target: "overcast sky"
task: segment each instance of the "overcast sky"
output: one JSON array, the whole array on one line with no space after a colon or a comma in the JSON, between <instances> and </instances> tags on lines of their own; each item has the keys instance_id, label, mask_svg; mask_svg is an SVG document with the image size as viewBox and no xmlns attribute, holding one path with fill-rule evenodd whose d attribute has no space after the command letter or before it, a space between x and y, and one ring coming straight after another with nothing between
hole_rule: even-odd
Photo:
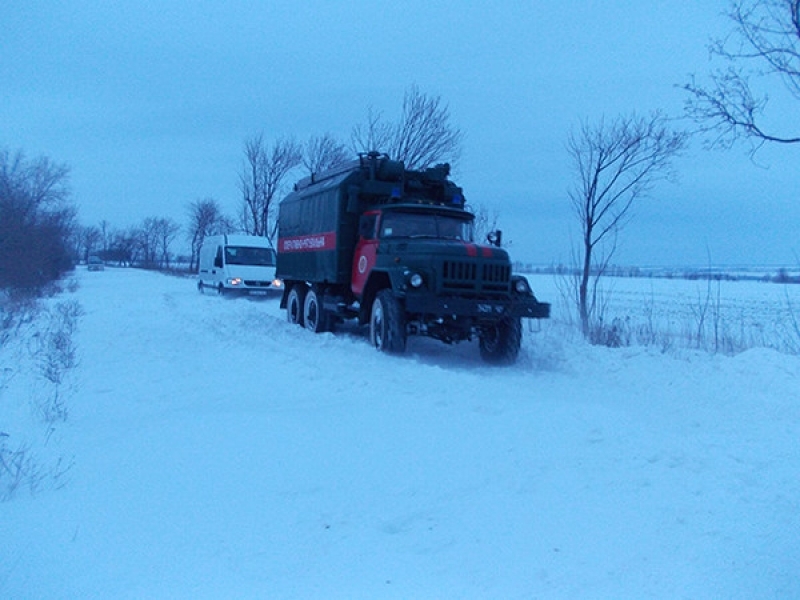
<instances>
[{"instance_id":1,"label":"overcast sky","mask_svg":"<svg viewBox=\"0 0 800 600\"><path fill-rule=\"evenodd\" d=\"M574 178L564 143L579 121L659 109L679 117L685 95L674 86L709 71L707 41L731 28L722 14L726 0L560 0L480 2L270 1L61 2L3 2L0 13L0 147L32 156L46 155L71 167L72 189L84 226L107 220L113 227L127 227L151 216L168 216L185 225L190 202L212 196L233 216L241 202L237 184L244 140L262 130L269 141L288 134L300 140L328 132L348 142L352 125L364 121L370 107L393 119L399 115L404 92L415 83L424 94L441 97L465 137L464 151L453 177L464 188L467 199L497 212L514 258L537 263L567 262L578 231L567 194ZM727 152L706 152L696 143L676 162L677 182L660 184L639 205L621 240L617 263L643 265L723 264L795 264L800 250L799 147L764 148L753 163L742 146Z\"/></svg>"}]
</instances>

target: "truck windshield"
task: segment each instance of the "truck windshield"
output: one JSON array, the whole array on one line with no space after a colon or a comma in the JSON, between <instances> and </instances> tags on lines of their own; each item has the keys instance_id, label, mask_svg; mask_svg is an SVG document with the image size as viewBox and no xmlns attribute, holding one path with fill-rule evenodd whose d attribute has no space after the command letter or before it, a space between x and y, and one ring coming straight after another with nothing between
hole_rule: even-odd
<instances>
[{"instance_id":1,"label":"truck windshield","mask_svg":"<svg viewBox=\"0 0 800 600\"><path fill-rule=\"evenodd\" d=\"M472 222L461 218L438 214L426 213L387 212L383 214L380 229L380 238L392 238L401 237L451 239L467 241L472 241Z\"/></svg>"},{"instance_id":2,"label":"truck windshield","mask_svg":"<svg viewBox=\"0 0 800 600\"><path fill-rule=\"evenodd\" d=\"M274 250L270 248L235 246L225 246L225 254L226 264L248 265L259 266L274 266L276 263Z\"/></svg>"}]
</instances>

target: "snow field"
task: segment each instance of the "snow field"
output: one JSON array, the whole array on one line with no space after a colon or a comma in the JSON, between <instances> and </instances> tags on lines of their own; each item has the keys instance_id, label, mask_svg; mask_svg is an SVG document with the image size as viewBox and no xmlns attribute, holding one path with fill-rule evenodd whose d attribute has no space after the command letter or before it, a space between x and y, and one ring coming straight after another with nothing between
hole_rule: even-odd
<instances>
[{"instance_id":1,"label":"snow field","mask_svg":"<svg viewBox=\"0 0 800 600\"><path fill-rule=\"evenodd\" d=\"M412 339L406 356L385 356L370 348L362 331L349 326L334 334L314 335L286 323L276 298L231 300L197 294L193 281L134 270L107 269L104 273L77 272L80 288L72 295L85 309L76 336L80 362L64 383L70 415L42 442L44 425L26 413L32 391L42 386L33 370L9 365L5 347L0 355L5 368L19 369L0 391L0 417L15 440L25 437L40 456L60 455L72 461L66 486L19 494L0 506L0 596L12 598L108 597L263 598L715 598L794 597L800 595L800 453L800 359L757 348L731 357L687 350L672 355L650 347L612 349L587 346L557 318L525 336L519 363L506 369L483 365L475 343L449 347L429 340ZM549 283L532 278L538 297L558 303Z\"/></svg>"}]
</instances>

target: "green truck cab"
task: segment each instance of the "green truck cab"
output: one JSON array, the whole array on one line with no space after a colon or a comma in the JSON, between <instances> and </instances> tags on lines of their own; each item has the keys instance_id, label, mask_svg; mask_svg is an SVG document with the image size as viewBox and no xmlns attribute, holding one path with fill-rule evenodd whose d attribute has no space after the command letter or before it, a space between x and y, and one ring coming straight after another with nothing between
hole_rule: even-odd
<instances>
[{"instance_id":1,"label":"green truck cab","mask_svg":"<svg viewBox=\"0 0 800 600\"><path fill-rule=\"evenodd\" d=\"M369 324L371 343L379 350L398 353L404 351L408 335L424 335L449 343L478 338L481 356L490 363L512 363L519 352L522 334L521 318L549 318L550 305L537 300L524 277L512 274L508 253L499 246L499 231L493 235L494 243L478 244L473 240L474 215L465 209L463 190L448 179L448 164L418 171L406 170L403 163L373 152L337 169L303 178L279 205L277 275L285 284L280 306L286 309L288 320L316 332L329 331L339 321L356 318L361 325Z\"/></svg>"}]
</instances>

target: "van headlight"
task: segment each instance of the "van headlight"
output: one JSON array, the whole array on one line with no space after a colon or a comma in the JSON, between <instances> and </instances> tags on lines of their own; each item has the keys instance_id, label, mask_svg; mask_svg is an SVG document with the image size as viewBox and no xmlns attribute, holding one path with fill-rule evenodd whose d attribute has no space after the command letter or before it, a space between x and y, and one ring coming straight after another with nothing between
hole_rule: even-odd
<instances>
[{"instance_id":1,"label":"van headlight","mask_svg":"<svg viewBox=\"0 0 800 600\"><path fill-rule=\"evenodd\" d=\"M230 278L226 281L229 285L236 286L241 285L242 281L242 279L237 277L235 278Z\"/></svg>"},{"instance_id":2,"label":"van headlight","mask_svg":"<svg viewBox=\"0 0 800 600\"><path fill-rule=\"evenodd\" d=\"M415 288L418 288L422 286L424 282L422 275L418 273L412 273L409 277L408 281L411 286Z\"/></svg>"}]
</instances>

